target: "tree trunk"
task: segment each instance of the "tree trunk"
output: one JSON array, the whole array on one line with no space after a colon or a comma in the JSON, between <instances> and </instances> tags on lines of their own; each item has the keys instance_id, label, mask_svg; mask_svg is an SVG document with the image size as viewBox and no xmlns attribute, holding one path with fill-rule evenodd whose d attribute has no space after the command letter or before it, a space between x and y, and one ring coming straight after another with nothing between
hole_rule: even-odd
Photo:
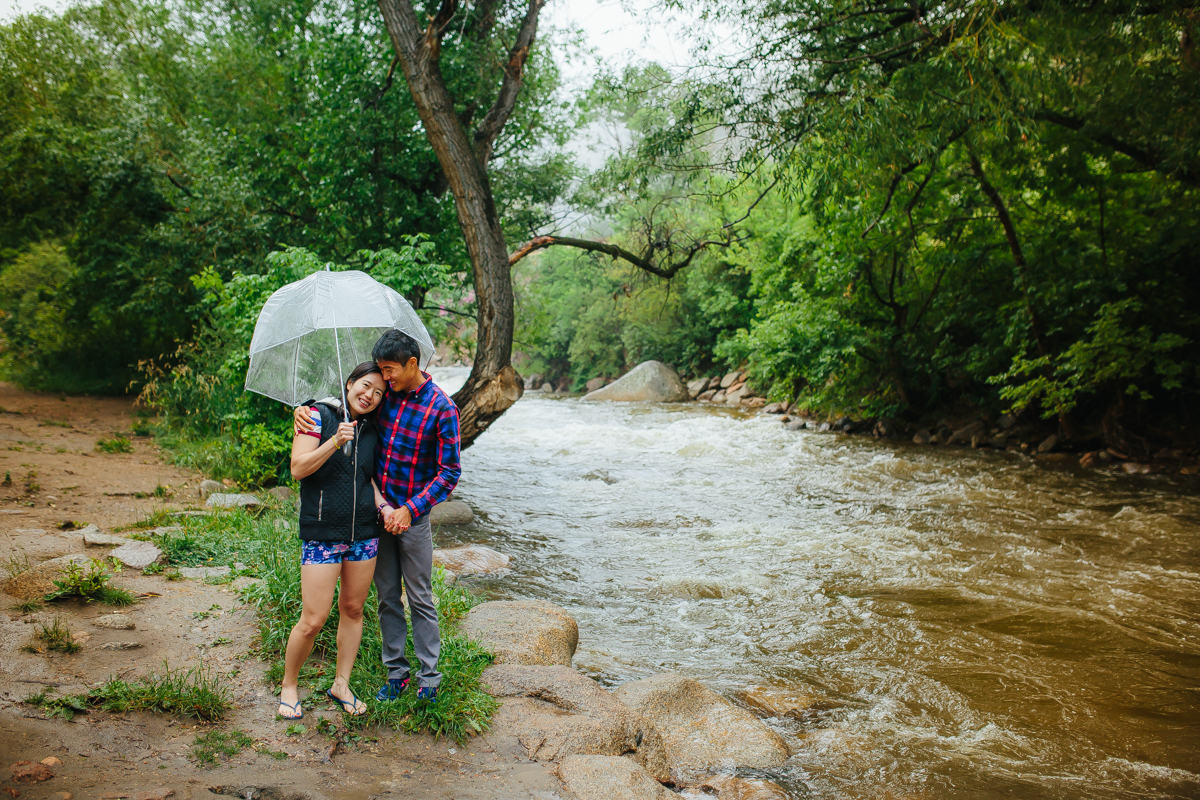
<instances>
[{"instance_id":1,"label":"tree trunk","mask_svg":"<svg viewBox=\"0 0 1200 800\"><path fill-rule=\"evenodd\" d=\"M487 172L454 110L454 104L439 67L440 34L433 25L422 31L410 0L378 0L381 12L427 135L448 181L473 268L474 286L478 304L477 349L470 377L453 398L459 409L463 447L468 446L523 394L523 382L510 362L514 324L514 301L508 255Z\"/></svg>"}]
</instances>

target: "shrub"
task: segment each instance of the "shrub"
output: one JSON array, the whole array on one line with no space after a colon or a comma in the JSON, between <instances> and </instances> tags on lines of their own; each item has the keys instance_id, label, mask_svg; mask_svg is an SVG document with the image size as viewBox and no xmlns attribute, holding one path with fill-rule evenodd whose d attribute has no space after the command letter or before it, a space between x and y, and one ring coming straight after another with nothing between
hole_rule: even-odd
<instances>
[{"instance_id":1,"label":"shrub","mask_svg":"<svg viewBox=\"0 0 1200 800\"><path fill-rule=\"evenodd\" d=\"M57 590L46 595L45 599L51 601L71 597L78 597L89 601L93 600L117 607L132 605L136 600L132 594L126 590L111 586L109 568L102 559L92 559L85 570L79 563L72 563L67 566L61 579L53 580Z\"/></svg>"},{"instance_id":2,"label":"shrub","mask_svg":"<svg viewBox=\"0 0 1200 800\"><path fill-rule=\"evenodd\" d=\"M100 439L96 444L94 449L98 452L103 452L111 454L127 454L133 452L133 447L130 439L122 436L115 436L109 439Z\"/></svg>"}]
</instances>

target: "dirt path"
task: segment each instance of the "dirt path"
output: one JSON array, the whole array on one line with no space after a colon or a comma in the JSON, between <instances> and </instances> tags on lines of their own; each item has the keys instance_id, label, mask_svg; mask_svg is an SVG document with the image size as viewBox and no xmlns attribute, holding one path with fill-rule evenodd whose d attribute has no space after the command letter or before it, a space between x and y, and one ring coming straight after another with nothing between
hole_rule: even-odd
<instances>
[{"instance_id":1,"label":"dirt path","mask_svg":"<svg viewBox=\"0 0 1200 800\"><path fill-rule=\"evenodd\" d=\"M323 701L307 702L302 731L275 720L276 701L263 676L267 665L248 655L255 632L254 614L230 588L193 581L170 581L129 569L116 583L143 597L126 612L135 627L120 631L92 624L112 608L67 602L32 613L18 613L15 598L0 593L0 798L96 798L173 796L178 798L247 797L281 800L333 798L556 798L568 796L546 765L525 761L522 747L502 735L472 739L466 746L382 729L328 758L331 740L317 730L322 718L337 725L340 713ZM196 490L201 476L164 463L150 438L133 436L134 410L129 400L27 393L0 383L0 474L12 479L0 487L0 564L21 566L72 553L103 554L104 550L86 547L75 525L93 523L106 530L135 522L160 509L180 510L200 506ZM50 719L23 699L44 690L59 695L83 692L115 675L129 681L165 665L177 668L207 668L233 691L234 711L216 727L145 713L114 714L92 711L68 721ZM191 755L196 736L214 729L244 731L255 743L216 767L203 767ZM76 654L22 652L39 623L50 624L58 616L67 622L84 648ZM19 761L36 762L56 758L52 779L36 783L14 783L9 766ZM129 438L133 452L120 455L95 451L96 442L116 436ZM281 761L268 753L286 753Z\"/></svg>"}]
</instances>

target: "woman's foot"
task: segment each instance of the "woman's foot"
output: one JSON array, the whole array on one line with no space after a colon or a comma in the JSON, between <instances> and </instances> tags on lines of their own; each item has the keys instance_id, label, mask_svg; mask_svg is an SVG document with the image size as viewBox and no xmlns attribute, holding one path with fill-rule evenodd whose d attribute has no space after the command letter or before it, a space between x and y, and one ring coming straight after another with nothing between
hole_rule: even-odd
<instances>
[{"instance_id":1,"label":"woman's foot","mask_svg":"<svg viewBox=\"0 0 1200 800\"><path fill-rule=\"evenodd\" d=\"M327 693L330 698L338 702L342 707L344 712L352 716L360 716L368 712L368 707L355 695L346 682L339 677Z\"/></svg>"},{"instance_id":2,"label":"woman's foot","mask_svg":"<svg viewBox=\"0 0 1200 800\"><path fill-rule=\"evenodd\" d=\"M284 719L297 720L303 718L303 709L300 704L298 696L298 689L283 689L280 694L279 707L277 714Z\"/></svg>"}]
</instances>

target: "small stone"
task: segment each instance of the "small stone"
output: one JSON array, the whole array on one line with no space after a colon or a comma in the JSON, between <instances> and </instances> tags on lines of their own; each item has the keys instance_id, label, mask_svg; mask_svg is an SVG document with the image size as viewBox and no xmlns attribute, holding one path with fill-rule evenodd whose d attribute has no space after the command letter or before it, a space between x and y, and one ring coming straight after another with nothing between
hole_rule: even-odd
<instances>
[{"instance_id":1,"label":"small stone","mask_svg":"<svg viewBox=\"0 0 1200 800\"><path fill-rule=\"evenodd\" d=\"M813 705L815 700L812 696L780 687L754 686L741 693L740 698L755 712L771 717L798 716Z\"/></svg>"},{"instance_id":2,"label":"small stone","mask_svg":"<svg viewBox=\"0 0 1200 800\"><path fill-rule=\"evenodd\" d=\"M124 614L114 613L98 617L92 620L92 625L102 628L118 630L131 630L136 628L134 621Z\"/></svg>"},{"instance_id":3,"label":"small stone","mask_svg":"<svg viewBox=\"0 0 1200 800\"><path fill-rule=\"evenodd\" d=\"M1148 464L1143 464L1131 462L1126 462L1121 465L1122 470L1127 474L1147 474L1151 472L1151 466Z\"/></svg>"},{"instance_id":4,"label":"small stone","mask_svg":"<svg viewBox=\"0 0 1200 800\"><path fill-rule=\"evenodd\" d=\"M946 439L941 440L948 444L954 444L959 443L966 444L970 442L974 436L983 434L986 428L985 424L981 421L975 421L949 435ZM939 431L939 439L941 439L941 431Z\"/></svg>"},{"instance_id":5,"label":"small stone","mask_svg":"<svg viewBox=\"0 0 1200 800\"><path fill-rule=\"evenodd\" d=\"M581 477L585 480L599 480L609 485L612 485L618 482L618 479L613 477L605 470L599 469L588 472Z\"/></svg>"},{"instance_id":6,"label":"small stone","mask_svg":"<svg viewBox=\"0 0 1200 800\"><path fill-rule=\"evenodd\" d=\"M434 506L429 513L429 520L431 525L456 524L471 524L474 520L474 513L468 504L460 500L449 500Z\"/></svg>"},{"instance_id":7,"label":"small stone","mask_svg":"<svg viewBox=\"0 0 1200 800\"><path fill-rule=\"evenodd\" d=\"M461 630L466 636L484 642L495 655L497 664L552 665L569 666L578 643L578 626L573 617L563 609L545 601L528 599L513 601L491 601L480 604L469 611L461 624Z\"/></svg>"},{"instance_id":8,"label":"small stone","mask_svg":"<svg viewBox=\"0 0 1200 800\"><path fill-rule=\"evenodd\" d=\"M896 421L888 418L880 418L875 424L872 430L872 435L877 438L889 438L897 436L900 431L900 426Z\"/></svg>"},{"instance_id":9,"label":"small stone","mask_svg":"<svg viewBox=\"0 0 1200 800\"><path fill-rule=\"evenodd\" d=\"M210 508L235 508L239 507L248 508L253 508L261 505L260 500L253 495L241 493L213 493L208 496L206 503Z\"/></svg>"},{"instance_id":10,"label":"small stone","mask_svg":"<svg viewBox=\"0 0 1200 800\"><path fill-rule=\"evenodd\" d=\"M972 436L970 445L973 449L977 449L987 447L989 443L989 441L986 435L981 433Z\"/></svg>"},{"instance_id":11,"label":"small stone","mask_svg":"<svg viewBox=\"0 0 1200 800\"><path fill-rule=\"evenodd\" d=\"M744 397L741 402L742 406L751 409L761 408L765 406L766 400L760 397Z\"/></svg>"},{"instance_id":12,"label":"small stone","mask_svg":"<svg viewBox=\"0 0 1200 800\"><path fill-rule=\"evenodd\" d=\"M180 567L178 571L181 576L185 578L203 580L212 577L220 577L229 575L231 571L230 567L226 566L218 566L214 567Z\"/></svg>"},{"instance_id":13,"label":"small stone","mask_svg":"<svg viewBox=\"0 0 1200 800\"><path fill-rule=\"evenodd\" d=\"M696 399L705 402L712 401L717 393L717 389L710 389L700 393Z\"/></svg>"},{"instance_id":14,"label":"small stone","mask_svg":"<svg viewBox=\"0 0 1200 800\"><path fill-rule=\"evenodd\" d=\"M202 499L207 499L211 494L223 491L224 487L222 483L212 480L205 480L200 483L198 492Z\"/></svg>"},{"instance_id":15,"label":"small stone","mask_svg":"<svg viewBox=\"0 0 1200 800\"><path fill-rule=\"evenodd\" d=\"M998 427L1002 431L1006 431L1013 427L1016 423L1016 418L1010 414L1006 414L1001 416L997 422Z\"/></svg>"},{"instance_id":16,"label":"small stone","mask_svg":"<svg viewBox=\"0 0 1200 800\"><path fill-rule=\"evenodd\" d=\"M796 419L788 422L785 427L789 430L795 431L805 429L808 423L804 420Z\"/></svg>"},{"instance_id":17,"label":"small stone","mask_svg":"<svg viewBox=\"0 0 1200 800\"><path fill-rule=\"evenodd\" d=\"M20 783L33 783L46 781L54 777L53 773L47 765L26 761L19 761L11 766L14 781Z\"/></svg>"},{"instance_id":18,"label":"small stone","mask_svg":"<svg viewBox=\"0 0 1200 800\"><path fill-rule=\"evenodd\" d=\"M784 403L775 402L775 403L766 404L762 409L763 413L772 414L783 414L786 410L786 404Z\"/></svg>"},{"instance_id":19,"label":"small stone","mask_svg":"<svg viewBox=\"0 0 1200 800\"><path fill-rule=\"evenodd\" d=\"M776 784L766 780L741 778L735 775L714 775L701 782L702 788L714 791L721 800L788 800L789 794Z\"/></svg>"},{"instance_id":20,"label":"small stone","mask_svg":"<svg viewBox=\"0 0 1200 800\"><path fill-rule=\"evenodd\" d=\"M150 542L135 540L131 540L110 552L110 556L120 561L128 567L141 569L156 561L162 555L161 551Z\"/></svg>"},{"instance_id":21,"label":"small stone","mask_svg":"<svg viewBox=\"0 0 1200 800\"><path fill-rule=\"evenodd\" d=\"M700 394L706 390L709 381L709 377L702 377L691 381L687 382L686 386L690 397L695 400Z\"/></svg>"},{"instance_id":22,"label":"small stone","mask_svg":"<svg viewBox=\"0 0 1200 800\"><path fill-rule=\"evenodd\" d=\"M930 431L927 429L922 428L916 432L912 440L913 444L920 445L929 444L932 437Z\"/></svg>"},{"instance_id":23,"label":"small stone","mask_svg":"<svg viewBox=\"0 0 1200 800\"><path fill-rule=\"evenodd\" d=\"M63 762L55 756L49 756L43 759L42 759L40 763L48 767L60 766Z\"/></svg>"},{"instance_id":24,"label":"small stone","mask_svg":"<svg viewBox=\"0 0 1200 800\"><path fill-rule=\"evenodd\" d=\"M294 502L296 495L295 491L289 487L285 486L277 486L269 490L268 494L281 503Z\"/></svg>"},{"instance_id":25,"label":"small stone","mask_svg":"<svg viewBox=\"0 0 1200 800\"><path fill-rule=\"evenodd\" d=\"M711 397L711 401L715 404L720 404L725 402L726 398L726 392L723 390L719 390Z\"/></svg>"},{"instance_id":26,"label":"small stone","mask_svg":"<svg viewBox=\"0 0 1200 800\"><path fill-rule=\"evenodd\" d=\"M545 394L549 394L553 392L553 386L550 382L545 382L541 387L541 392Z\"/></svg>"},{"instance_id":27,"label":"small stone","mask_svg":"<svg viewBox=\"0 0 1200 800\"><path fill-rule=\"evenodd\" d=\"M1037 453L1047 453L1053 450L1056 446L1058 442L1057 436L1052 434L1040 443L1037 448Z\"/></svg>"},{"instance_id":28,"label":"small stone","mask_svg":"<svg viewBox=\"0 0 1200 800\"><path fill-rule=\"evenodd\" d=\"M595 391L603 387L607 382L605 378L597 376L587 381L586 386L586 391L589 392Z\"/></svg>"},{"instance_id":29,"label":"small stone","mask_svg":"<svg viewBox=\"0 0 1200 800\"><path fill-rule=\"evenodd\" d=\"M112 641L100 645L95 649L107 651L126 651L142 648L142 643L135 641Z\"/></svg>"},{"instance_id":30,"label":"small stone","mask_svg":"<svg viewBox=\"0 0 1200 800\"><path fill-rule=\"evenodd\" d=\"M433 563L458 575L481 574L494 574L510 568L511 557L482 545L467 545L453 548L439 549L433 550Z\"/></svg>"},{"instance_id":31,"label":"small stone","mask_svg":"<svg viewBox=\"0 0 1200 800\"><path fill-rule=\"evenodd\" d=\"M104 533L95 524L91 524L80 530L85 546L119 546L129 542L127 538Z\"/></svg>"}]
</instances>

